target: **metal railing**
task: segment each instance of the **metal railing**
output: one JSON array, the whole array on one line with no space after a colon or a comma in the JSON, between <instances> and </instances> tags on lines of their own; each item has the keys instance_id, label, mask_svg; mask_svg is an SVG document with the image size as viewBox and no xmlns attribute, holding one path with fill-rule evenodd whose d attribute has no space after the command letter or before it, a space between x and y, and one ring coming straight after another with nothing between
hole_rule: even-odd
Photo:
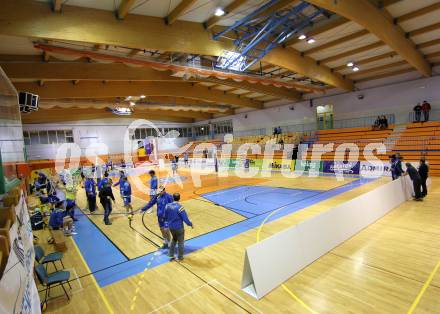
<instances>
[{"instance_id":1,"label":"metal railing","mask_svg":"<svg viewBox=\"0 0 440 314\"><path fill-rule=\"evenodd\" d=\"M366 116L368 117L363 117L347 119L335 119L333 122L333 127L334 129L345 128L366 127L372 126L375 122L377 118L377 116ZM395 115L393 114L386 114L385 117L386 117L388 121L388 125L394 124L395 122Z\"/></svg>"},{"instance_id":2,"label":"metal railing","mask_svg":"<svg viewBox=\"0 0 440 314\"><path fill-rule=\"evenodd\" d=\"M419 121L417 121L415 112L413 111L408 113L408 121L406 121L410 123L417 122L423 122L425 121L423 112L420 113L420 117ZM429 121L440 121L440 110L431 110L429 113Z\"/></svg>"}]
</instances>

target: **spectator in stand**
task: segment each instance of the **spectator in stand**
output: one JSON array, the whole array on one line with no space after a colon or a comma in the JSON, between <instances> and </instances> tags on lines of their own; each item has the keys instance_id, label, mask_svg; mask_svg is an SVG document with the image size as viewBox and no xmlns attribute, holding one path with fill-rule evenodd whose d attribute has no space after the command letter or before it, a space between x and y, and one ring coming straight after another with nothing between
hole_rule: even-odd
<instances>
[{"instance_id":1,"label":"spectator in stand","mask_svg":"<svg viewBox=\"0 0 440 314\"><path fill-rule=\"evenodd\" d=\"M421 186L421 178L417 170L412 164L407 162L406 165L407 169L405 175L409 175L413 183L414 193L415 193L414 200L418 201L422 201Z\"/></svg>"},{"instance_id":2,"label":"spectator in stand","mask_svg":"<svg viewBox=\"0 0 440 314\"><path fill-rule=\"evenodd\" d=\"M382 129L388 129L388 121L385 115L383 115L382 118Z\"/></svg>"},{"instance_id":3,"label":"spectator in stand","mask_svg":"<svg viewBox=\"0 0 440 314\"><path fill-rule=\"evenodd\" d=\"M415 115L415 121L413 122L420 122L421 118L422 106L421 107L420 103L416 103L418 104L413 108Z\"/></svg>"},{"instance_id":4,"label":"spectator in stand","mask_svg":"<svg viewBox=\"0 0 440 314\"><path fill-rule=\"evenodd\" d=\"M278 143L280 146L281 150L284 150L284 140L282 139L281 138L278 142Z\"/></svg>"},{"instance_id":5,"label":"spectator in stand","mask_svg":"<svg viewBox=\"0 0 440 314\"><path fill-rule=\"evenodd\" d=\"M421 186L422 190L421 195L422 198L426 196L427 194L427 188L426 184L429 173L429 168L424 157L420 161L418 172L421 178Z\"/></svg>"},{"instance_id":6,"label":"spectator in stand","mask_svg":"<svg viewBox=\"0 0 440 314\"><path fill-rule=\"evenodd\" d=\"M429 114L431 109L431 105L425 100L425 102L424 100L421 106L421 110L423 111L424 118L424 122L427 122L429 119Z\"/></svg>"},{"instance_id":7,"label":"spectator in stand","mask_svg":"<svg viewBox=\"0 0 440 314\"><path fill-rule=\"evenodd\" d=\"M380 116L378 116L375 121L372 127L372 130L378 130L380 128L381 120Z\"/></svg>"}]
</instances>

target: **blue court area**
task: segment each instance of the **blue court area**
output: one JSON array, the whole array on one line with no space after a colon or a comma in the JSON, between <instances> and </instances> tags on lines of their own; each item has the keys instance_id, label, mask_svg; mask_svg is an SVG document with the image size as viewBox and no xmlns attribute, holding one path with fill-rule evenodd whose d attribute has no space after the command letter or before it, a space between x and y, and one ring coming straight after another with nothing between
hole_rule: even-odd
<instances>
[{"instance_id":1,"label":"blue court area","mask_svg":"<svg viewBox=\"0 0 440 314\"><path fill-rule=\"evenodd\" d=\"M322 191L260 186L241 186L214 192L203 195L203 197L228 209L245 216L247 219L193 238L185 242L185 254L189 254L238 235L251 229L259 227L264 221L268 222L273 221L310 206L373 181L372 179L358 179L333 189ZM78 234L73 237L99 285L103 287L137 274L144 271L168 262L166 250L159 250L130 260L85 215L79 215L77 225Z\"/></svg>"},{"instance_id":2,"label":"blue court area","mask_svg":"<svg viewBox=\"0 0 440 314\"><path fill-rule=\"evenodd\" d=\"M311 190L293 189L277 187L259 186L241 186L201 195L216 204L220 205L237 213L248 218L271 212L276 209L311 197L323 192L318 190Z\"/></svg>"}]
</instances>

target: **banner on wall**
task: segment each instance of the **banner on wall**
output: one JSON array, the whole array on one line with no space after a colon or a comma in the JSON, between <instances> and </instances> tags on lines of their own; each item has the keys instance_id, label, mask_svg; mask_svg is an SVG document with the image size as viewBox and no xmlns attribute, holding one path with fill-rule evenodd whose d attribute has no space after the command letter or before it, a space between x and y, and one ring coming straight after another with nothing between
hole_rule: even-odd
<instances>
[{"instance_id":1,"label":"banner on wall","mask_svg":"<svg viewBox=\"0 0 440 314\"><path fill-rule=\"evenodd\" d=\"M12 313L17 314L21 313L28 314L36 314L41 313L40 306L40 301L33 274L34 256L33 238L31 225L23 192L19 204L15 207L16 215L16 221L10 230L10 245L11 249L7 264L0 282L0 313Z\"/></svg>"},{"instance_id":2,"label":"banner on wall","mask_svg":"<svg viewBox=\"0 0 440 314\"><path fill-rule=\"evenodd\" d=\"M292 171L292 173L295 169L295 161L291 160L288 160L283 162L283 159L275 159L270 163L268 165L268 169L262 169L265 170L276 170L281 171L282 169Z\"/></svg>"},{"instance_id":3,"label":"banner on wall","mask_svg":"<svg viewBox=\"0 0 440 314\"><path fill-rule=\"evenodd\" d=\"M375 178L373 177L387 176L391 176L391 166L389 162L379 162L376 164L366 161L361 161L360 164L360 175L364 177Z\"/></svg>"},{"instance_id":4,"label":"banner on wall","mask_svg":"<svg viewBox=\"0 0 440 314\"><path fill-rule=\"evenodd\" d=\"M295 164L295 171L312 172L318 173L322 172L323 168L323 163L322 161L310 160L297 160Z\"/></svg>"},{"instance_id":5,"label":"banner on wall","mask_svg":"<svg viewBox=\"0 0 440 314\"><path fill-rule=\"evenodd\" d=\"M352 162L348 161L344 162L326 161L323 161L323 172L328 173L333 173L346 174L355 175L359 174L360 170L360 162L358 161Z\"/></svg>"}]
</instances>

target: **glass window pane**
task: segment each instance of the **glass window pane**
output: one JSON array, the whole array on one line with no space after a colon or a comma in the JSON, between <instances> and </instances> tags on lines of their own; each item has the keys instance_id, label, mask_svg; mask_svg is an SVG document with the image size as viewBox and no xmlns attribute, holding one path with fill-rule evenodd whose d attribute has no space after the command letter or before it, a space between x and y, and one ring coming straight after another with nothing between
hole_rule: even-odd
<instances>
[{"instance_id":1,"label":"glass window pane","mask_svg":"<svg viewBox=\"0 0 440 314\"><path fill-rule=\"evenodd\" d=\"M140 129L135 129L135 139L140 139Z\"/></svg>"},{"instance_id":2,"label":"glass window pane","mask_svg":"<svg viewBox=\"0 0 440 314\"><path fill-rule=\"evenodd\" d=\"M65 137L64 130L60 130L56 131L57 133L57 137L58 143L65 143Z\"/></svg>"},{"instance_id":3,"label":"glass window pane","mask_svg":"<svg viewBox=\"0 0 440 314\"><path fill-rule=\"evenodd\" d=\"M49 143L51 144L55 143L56 144L57 142L57 138L56 131L48 131L49 139Z\"/></svg>"},{"instance_id":4,"label":"glass window pane","mask_svg":"<svg viewBox=\"0 0 440 314\"><path fill-rule=\"evenodd\" d=\"M66 137L66 142L69 143L73 143L74 141L73 137Z\"/></svg>"},{"instance_id":5,"label":"glass window pane","mask_svg":"<svg viewBox=\"0 0 440 314\"><path fill-rule=\"evenodd\" d=\"M47 131L39 131L40 144L46 144L50 143L48 141L48 136Z\"/></svg>"},{"instance_id":6,"label":"glass window pane","mask_svg":"<svg viewBox=\"0 0 440 314\"><path fill-rule=\"evenodd\" d=\"M73 133L72 130L65 130L65 134L66 136L70 136L73 137Z\"/></svg>"},{"instance_id":7,"label":"glass window pane","mask_svg":"<svg viewBox=\"0 0 440 314\"><path fill-rule=\"evenodd\" d=\"M39 143L39 138L38 131L31 131L30 134L30 143L33 145L38 145Z\"/></svg>"},{"instance_id":8,"label":"glass window pane","mask_svg":"<svg viewBox=\"0 0 440 314\"><path fill-rule=\"evenodd\" d=\"M144 139L146 136L146 130L147 129L143 128L141 129L140 130L140 139Z\"/></svg>"}]
</instances>

